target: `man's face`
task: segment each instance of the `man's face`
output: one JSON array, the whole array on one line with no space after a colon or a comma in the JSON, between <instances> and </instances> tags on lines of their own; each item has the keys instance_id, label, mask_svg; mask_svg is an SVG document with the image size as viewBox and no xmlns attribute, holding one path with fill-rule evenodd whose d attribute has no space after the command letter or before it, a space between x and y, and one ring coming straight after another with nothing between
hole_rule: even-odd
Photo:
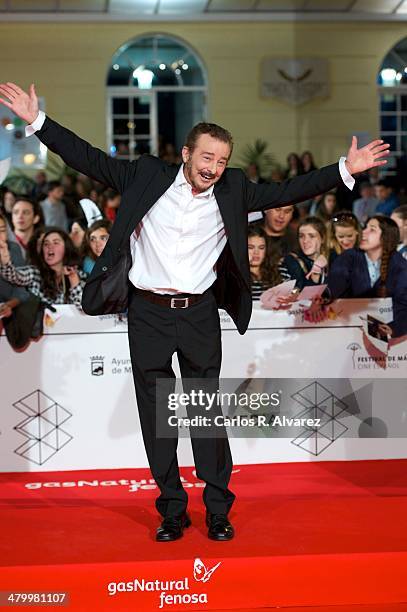
<instances>
[{"instance_id":1,"label":"man's face","mask_svg":"<svg viewBox=\"0 0 407 612\"><path fill-rule=\"evenodd\" d=\"M43 185L46 181L46 175L44 172L40 171L35 175L35 182L39 185Z\"/></svg>"},{"instance_id":2,"label":"man's face","mask_svg":"<svg viewBox=\"0 0 407 612\"><path fill-rule=\"evenodd\" d=\"M391 192L391 188L386 187L382 185L376 185L375 188L375 194L376 198L380 201L385 201L389 196Z\"/></svg>"},{"instance_id":3,"label":"man's face","mask_svg":"<svg viewBox=\"0 0 407 612\"><path fill-rule=\"evenodd\" d=\"M292 218L294 210L294 206L290 205L288 206L270 209L266 211L266 225L269 230L274 234L279 235L284 233Z\"/></svg>"},{"instance_id":4,"label":"man's face","mask_svg":"<svg viewBox=\"0 0 407 612\"><path fill-rule=\"evenodd\" d=\"M368 185L361 188L360 193L360 194L363 199L367 199L371 197L373 197L374 191L372 186Z\"/></svg>"},{"instance_id":5,"label":"man's face","mask_svg":"<svg viewBox=\"0 0 407 612\"><path fill-rule=\"evenodd\" d=\"M35 216L32 204L28 202L24 201L17 201L14 205L12 211L12 223L15 230L22 231L26 231L32 228L38 221L38 217Z\"/></svg>"},{"instance_id":6,"label":"man's face","mask_svg":"<svg viewBox=\"0 0 407 612\"><path fill-rule=\"evenodd\" d=\"M216 139L207 134L201 134L198 138L195 147L191 153L189 148L184 146L182 150L182 157L185 165L184 172L186 179L190 183L195 194L203 192L219 181L227 165L231 152L229 144Z\"/></svg>"},{"instance_id":7,"label":"man's face","mask_svg":"<svg viewBox=\"0 0 407 612\"><path fill-rule=\"evenodd\" d=\"M59 187L56 187L49 192L49 197L55 200L61 200L64 194L64 191L62 186L57 186Z\"/></svg>"}]
</instances>

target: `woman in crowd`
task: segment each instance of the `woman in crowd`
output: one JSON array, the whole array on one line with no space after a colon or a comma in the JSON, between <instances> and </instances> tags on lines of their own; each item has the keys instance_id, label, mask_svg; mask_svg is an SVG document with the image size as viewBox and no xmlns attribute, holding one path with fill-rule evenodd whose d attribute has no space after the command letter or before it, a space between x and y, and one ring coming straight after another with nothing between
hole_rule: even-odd
<instances>
[{"instance_id":1,"label":"woman in crowd","mask_svg":"<svg viewBox=\"0 0 407 612\"><path fill-rule=\"evenodd\" d=\"M334 262L328 276L328 284L332 298L353 298L392 297L393 303L393 322L385 326L387 335L396 337L407 333L407 262L397 250L399 239L399 230L396 222L386 216L377 214L369 219L362 235L359 248L345 250Z\"/></svg>"},{"instance_id":2,"label":"woman in crowd","mask_svg":"<svg viewBox=\"0 0 407 612\"><path fill-rule=\"evenodd\" d=\"M287 167L284 178L291 178L300 175L304 173L304 169L303 168L302 163L299 157L296 153L290 153L287 157Z\"/></svg>"},{"instance_id":3,"label":"woman in crowd","mask_svg":"<svg viewBox=\"0 0 407 612\"><path fill-rule=\"evenodd\" d=\"M25 266L25 261L20 248L17 243L8 241L8 227L6 218L4 214L0 211L0 243L4 241L7 245L10 255L11 260L14 266Z\"/></svg>"},{"instance_id":4,"label":"woman in crowd","mask_svg":"<svg viewBox=\"0 0 407 612\"><path fill-rule=\"evenodd\" d=\"M352 213L348 211L343 211L338 213L330 220L328 228L329 265L329 267L339 254L340 255L343 251L358 247L360 242L361 230L357 217Z\"/></svg>"},{"instance_id":5,"label":"woman in crowd","mask_svg":"<svg viewBox=\"0 0 407 612\"><path fill-rule=\"evenodd\" d=\"M8 319L12 314L13 310L22 303L28 301L30 297L30 293L24 288L13 285L0 276L0 318ZM8 250L11 263L16 267L24 266L25 262L22 254L20 248L17 243L7 241L7 224L5 216L0 211L0 246L5 245Z\"/></svg>"},{"instance_id":6,"label":"woman in crowd","mask_svg":"<svg viewBox=\"0 0 407 612\"><path fill-rule=\"evenodd\" d=\"M83 260L82 266L85 273L89 275L93 269L96 259L100 256L104 249L109 238L112 223L107 220L100 220L93 223L86 231L82 252Z\"/></svg>"},{"instance_id":7,"label":"woman in crowd","mask_svg":"<svg viewBox=\"0 0 407 612\"><path fill-rule=\"evenodd\" d=\"M284 260L284 264L291 278L296 280L296 287L301 289L305 286L310 286L324 283L326 274L327 264L326 229L324 223L319 219L315 217L308 217L300 222L297 233L299 246L298 254L293 252L286 256Z\"/></svg>"},{"instance_id":8,"label":"woman in crowd","mask_svg":"<svg viewBox=\"0 0 407 612\"><path fill-rule=\"evenodd\" d=\"M304 151L301 156L301 162L303 166L304 172L305 173L307 173L316 169L317 169L317 167L314 161L313 154L309 151Z\"/></svg>"},{"instance_id":9,"label":"woman in crowd","mask_svg":"<svg viewBox=\"0 0 407 612\"><path fill-rule=\"evenodd\" d=\"M336 194L333 192L326 192L323 196L319 203L318 203L315 208L313 213L311 209L311 214L313 214L324 222L328 226L330 219L336 214L338 206L337 201Z\"/></svg>"},{"instance_id":10,"label":"woman in crowd","mask_svg":"<svg viewBox=\"0 0 407 612\"><path fill-rule=\"evenodd\" d=\"M5 216L8 222L11 224L11 214L13 205L16 199L16 194L7 188L2 188L2 195L0 205L0 210Z\"/></svg>"},{"instance_id":11,"label":"woman in crowd","mask_svg":"<svg viewBox=\"0 0 407 612\"><path fill-rule=\"evenodd\" d=\"M86 219L80 217L73 220L69 223L69 235L76 249L80 251L83 246L86 233L88 227Z\"/></svg>"},{"instance_id":12,"label":"woman in crowd","mask_svg":"<svg viewBox=\"0 0 407 612\"><path fill-rule=\"evenodd\" d=\"M391 219L395 221L399 229L400 237L399 245L398 246L398 250L403 257L407 259L407 205L403 205L396 208L391 215Z\"/></svg>"},{"instance_id":13,"label":"woman in crowd","mask_svg":"<svg viewBox=\"0 0 407 612\"><path fill-rule=\"evenodd\" d=\"M17 269L12 262L6 241L0 241L0 275L6 280L15 285L26 287L30 292L37 296L43 301L50 304L74 304L80 308L82 293L86 276L82 271L78 269L79 257L70 238L62 229L50 227L45 233L41 245L41 251L38 261L38 266L25 266Z\"/></svg>"},{"instance_id":14,"label":"woman in crowd","mask_svg":"<svg viewBox=\"0 0 407 612\"><path fill-rule=\"evenodd\" d=\"M250 269L252 284L252 297L253 301L259 300L262 293L268 289L277 285L290 278L286 269L282 263L282 259L278 249L273 250L265 232L261 227L252 225L248 231L248 252Z\"/></svg>"}]
</instances>

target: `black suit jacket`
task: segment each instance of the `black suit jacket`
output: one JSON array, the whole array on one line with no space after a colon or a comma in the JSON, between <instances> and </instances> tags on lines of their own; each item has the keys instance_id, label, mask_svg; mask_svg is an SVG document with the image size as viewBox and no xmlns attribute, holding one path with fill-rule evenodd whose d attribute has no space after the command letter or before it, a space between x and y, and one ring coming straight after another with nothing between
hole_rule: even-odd
<instances>
[{"instance_id":1,"label":"black suit jacket","mask_svg":"<svg viewBox=\"0 0 407 612\"><path fill-rule=\"evenodd\" d=\"M131 263L129 243L130 235L143 217L172 184L180 166L169 165L153 156L146 155L133 162L115 159L81 139L69 130L47 117L42 128L35 134L49 149L60 155L69 166L115 189L122 195L121 204L108 242L102 254L98 259L84 289L82 301L83 310L88 314L97 315L125 310L128 291L128 273ZM214 285L214 292L219 308L225 309L233 319L240 333L245 333L250 319L252 307L247 241L248 211L259 211L291 204L311 198L318 194L328 191L342 182L337 163L281 183L252 184L241 169L227 168L214 188L214 192L226 230L227 244L217 263L217 279Z\"/></svg>"}]
</instances>

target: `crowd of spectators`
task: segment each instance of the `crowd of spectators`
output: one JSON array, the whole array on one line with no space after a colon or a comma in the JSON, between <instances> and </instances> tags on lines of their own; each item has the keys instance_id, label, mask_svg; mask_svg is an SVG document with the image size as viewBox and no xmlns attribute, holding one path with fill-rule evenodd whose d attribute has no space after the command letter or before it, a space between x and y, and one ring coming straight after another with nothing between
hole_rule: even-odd
<instances>
[{"instance_id":1,"label":"crowd of spectators","mask_svg":"<svg viewBox=\"0 0 407 612\"><path fill-rule=\"evenodd\" d=\"M249 219L248 246L253 300L258 300L264 291L286 280L295 279L297 287L327 283L332 295L336 297L395 296L407 308L407 299L404 288L407 284L407 205L404 190L397 191L390 179L380 179L374 170L358 179L353 193L340 188L302 203L271 209L253 223ZM82 292L86 278L91 272L96 259L104 249L120 203L120 194L80 174L66 173L58 180L49 180L44 171L39 171L28 193L18 195L6 187L0 187L0 316L6 323L18 306L29 305L31 310L55 304L74 304L80 306ZM288 154L286 171L273 174L273 180L285 180L317 169L312 152L306 151L300 156L294 153ZM267 182L267 178L261 176L255 163L247 168L247 178L255 183ZM374 233L379 236L377 245L372 249L370 236ZM365 282L353 282L359 273ZM388 231L392 232L392 239L388 241Z\"/></svg>"},{"instance_id":2,"label":"crowd of spectators","mask_svg":"<svg viewBox=\"0 0 407 612\"><path fill-rule=\"evenodd\" d=\"M17 194L5 186L0 188L0 316L7 331L13 329L14 346L20 348L30 339L32 330L37 336L44 308L48 307L52 309L54 304L74 304L80 308L83 288L87 277L91 272L96 259L102 252L109 237L111 226L120 203L120 194L81 175L65 174L59 180L48 180L45 171L39 171L28 193ZM19 329L15 339L16 325L10 325L18 313L23 331Z\"/></svg>"},{"instance_id":3,"label":"crowd of spectators","mask_svg":"<svg viewBox=\"0 0 407 612\"><path fill-rule=\"evenodd\" d=\"M292 298L281 302L280 307L287 307L293 302L301 289L311 285L326 285L325 295L331 299L352 298L392 297L393 302L394 321L385 327L386 335L396 337L407 334L407 203L406 190L400 177L380 179L375 168L364 176L358 176L353 191L341 189L321 194L312 200L266 211L262 218L249 223L248 248L253 300L259 300L262 293L286 280L295 280L296 285ZM287 169L274 179L291 178L317 169L311 152L307 151L300 156L292 152L287 158ZM252 166L246 173L249 180L261 180Z\"/></svg>"}]
</instances>

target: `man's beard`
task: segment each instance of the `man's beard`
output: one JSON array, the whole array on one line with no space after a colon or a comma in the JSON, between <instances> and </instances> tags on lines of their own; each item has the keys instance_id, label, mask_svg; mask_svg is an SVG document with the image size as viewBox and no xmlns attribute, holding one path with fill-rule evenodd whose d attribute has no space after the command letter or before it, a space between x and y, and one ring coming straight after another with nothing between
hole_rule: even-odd
<instances>
[{"instance_id":1,"label":"man's beard","mask_svg":"<svg viewBox=\"0 0 407 612\"><path fill-rule=\"evenodd\" d=\"M201 193L207 190L213 183L203 186L197 184L194 180L192 176L192 163L193 162L189 161L185 163L186 173L189 181L194 190ZM199 173L198 174L200 177Z\"/></svg>"}]
</instances>

